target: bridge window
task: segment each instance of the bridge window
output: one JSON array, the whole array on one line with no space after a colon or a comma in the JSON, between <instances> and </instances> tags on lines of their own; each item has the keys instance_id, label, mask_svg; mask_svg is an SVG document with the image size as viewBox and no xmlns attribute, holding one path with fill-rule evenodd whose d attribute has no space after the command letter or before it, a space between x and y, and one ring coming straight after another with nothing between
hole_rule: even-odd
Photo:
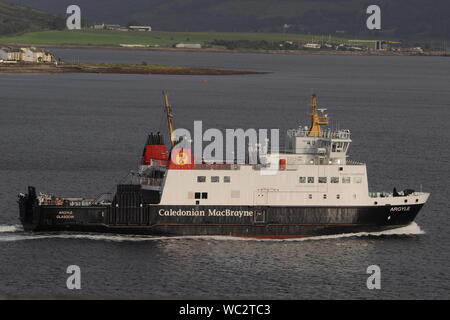
<instances>
[{"instance_id":1,"label":"bridge window","mask_svg":"<svg viewBox=\"0 0 450 320\"><path fill-rule=\"evenodd\" d=\"M230 183L231 179L230 176L224 176L224 181L222 182L226 183Z\"/></svg>"},{"instance_id":2,"label":"bridge window","mask_svg":"<svg viewBox=\"0 0 450 320\"><path fill-rule=\"evenodd\" d=\"M331 183L339 183L339 177L331 177Z\"/></svg>"},{"instance_id":3,"label":"bridge window","mask_svg":"<svg viewBox=\"0 0 450 320\"><path fill-rule=\"evenodd\" d=\"M197 176L197 181L198 183L202 183L206 182L206 176Z\"/></svg>"},{"instance_id":4,"label":"bridge window","mask_svg":"<svg viewBox=\"0 0 450 320\"><path fill-rule=\"evenodd\" d=\"M336 142L332 144L332 152L345 152L347 147L347 143L340 142Z\"/></svg>"},{"instance_id":5,"label":"bridge window","mask_svg":"<svg viewBox=\"0 0 450 320\"><path fill-rule=\"evenodd\" d=\"M351 182L351 178L349 177L343 177L342 179L342 183L350 183Z\"/></svg>"},{"instance_id":6,"label":"bridge window","mask_svg":"<svg viewBox=\"0 0 450 320\"><path fill-rule=\"evenodd\" d=\"M327 183L327 177L319 177L318 180L319 183Z\"/></svg>"},{"instance_id":7,"label":"bridge window","mask_svg":"<svg viewBox=\"0 0 450 320\"><path fill-rule=\"evenodd\" d=\"M306 177L299 177L299 183L306 183Z\"/></svg>"},{"instance_id":8,"label":"bridge window","mask_svg":"<svg viewBox=\"0 0 450 320\"><path fill-rule=\"evenodd\" d=\"M308 177L308 183L314 183L314 177Z\"/></svg>"},{"instance_id":9,"label":"bridge window","mask_svg":"<svg viewBox=\"0 0 450 320\"><path fill-rule=\"evenodd\" d=\"M348 148L349 144L350 143L344 143L344 152L346 152Z\"/></svg>"},{"instance_id":10,"label":"bridge window","mask_svg":"<svg viewBox=\"0 0 450 320\"><path fill-rule=\"evenodd\" d=\"M220 180L219 176L212 176L211 179L212 184L213 183L217 183L221 181Z\"/></svg>"}]
</instances>

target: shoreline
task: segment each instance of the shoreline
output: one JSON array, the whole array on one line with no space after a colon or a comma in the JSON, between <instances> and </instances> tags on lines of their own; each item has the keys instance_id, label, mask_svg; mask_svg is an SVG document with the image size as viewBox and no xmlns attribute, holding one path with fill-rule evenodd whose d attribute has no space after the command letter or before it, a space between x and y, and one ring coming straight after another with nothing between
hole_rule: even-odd
<instances>
[{"instance_id":1,"label":"shoreline","mask_svg":"<svg viewBox=\"0 0 450 320\"><path fill-rule=\"evenodd\" d=\"M130 65L112 64L68 63L63 63L58 65L47 63L27 63L5 64L0 64L0 73L36 73L54 74L69 73L86 73L109 74L133 74L178 75L202 75L206 76L235 75L248 75L265 74L268 72L257 72L238 70L225 70L219 69L195 68L160 65Z\"/></svg>"},{"instance_id":2,"label":"shoreline","mask_svg":"<svg viewBox=\"0 0 450 320\"><path fill-rule=\"evenodd\" d=\"M262 50L240 49L203 48L199 49L176 48L166 47L126 47L114 45L91 45L63 44L61 45L55 44L11 43L0 43L0 46L27 47L31 46L35 47L59 49L72 49L95 50L114 50L137 51L149 51L172 52L194 52L217 53L233 53L244 54L248 53L253 54L277 54L300 55L347 55L370 56L431 56L450 57L450 51L426 51L422 53L414 52L408 52L402 51L398 52L386 51L347 51L325 50L320 50L314 51L314 49L308 50Z\"/></svg>"}]
</instances>

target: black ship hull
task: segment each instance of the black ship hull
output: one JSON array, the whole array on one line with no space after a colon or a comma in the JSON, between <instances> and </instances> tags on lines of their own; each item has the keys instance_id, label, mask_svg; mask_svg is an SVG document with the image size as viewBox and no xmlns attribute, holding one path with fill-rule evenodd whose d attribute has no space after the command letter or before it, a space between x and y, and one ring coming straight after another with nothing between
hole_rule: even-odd
<instances>
[{"instance_id":1,"label":"black ship hull","mask_svg":"<svg viewBox=\"0 0 450 320\"><path fill-rule=\"evenodd\" d=\"M19 199L20 218L26 231L45 232L59 231L108 233L138 235L173 236L221 236L267 238L294 238L349 233L382 231L410 225L424 204L412 204L397 206L391 206L313 207L247 206L170 206L148 203L143 203L142 197L131 192L126 196L116 197L112 204L81 207L69 206L39 205L32 193Z\"/></svg>"}]
</instances>

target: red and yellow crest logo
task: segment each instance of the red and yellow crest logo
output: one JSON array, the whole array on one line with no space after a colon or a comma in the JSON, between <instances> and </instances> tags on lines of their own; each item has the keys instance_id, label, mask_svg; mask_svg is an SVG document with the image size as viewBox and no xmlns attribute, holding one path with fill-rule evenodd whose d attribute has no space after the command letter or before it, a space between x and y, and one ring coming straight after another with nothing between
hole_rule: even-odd
<instances>
[{"instance_id":1,"label":"red and yellow crest logo","mask_svg":"<svg viewBox=\"0 0 450 320\"><path fill-rule=\"evenodd\" d=\"M175 158L175 163L180 166L183 166L189 163L189 158L187 154L184 152L182 151L178 153Z\"/></svg>"},{"instance_id":2,"label":"red and yellow crest logo","mask_svg":"<svg viewBox=\"0 0 450 320\"><path fill-rule=\"evenodd\" d=\"M171 160L169 165L169 169L182 170L189 170L194 169L194 160L190 149L186 149L181 148L177 149L173 149L171 153Z\"/></svg>"}]
</instances>

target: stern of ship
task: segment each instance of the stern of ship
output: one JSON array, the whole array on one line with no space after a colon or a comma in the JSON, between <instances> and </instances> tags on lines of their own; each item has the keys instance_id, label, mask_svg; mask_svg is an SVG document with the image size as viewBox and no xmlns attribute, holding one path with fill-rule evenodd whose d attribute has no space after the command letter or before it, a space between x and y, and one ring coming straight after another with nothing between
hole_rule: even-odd
<instances>
[{"instance_id":1,"label":"stern of ship","mask_svg":"<svg viewBox=\"0 0 450 320\"><path fill-rule=\"evenodd\" d=\"M39 223L39 206L37 198L36 191L35 187L29 186L27 194L22 194L24 193L19 194L18 198L19 210L19 218L22 224L25 231L34 231Z\"/></svg>"}]
</instances>

